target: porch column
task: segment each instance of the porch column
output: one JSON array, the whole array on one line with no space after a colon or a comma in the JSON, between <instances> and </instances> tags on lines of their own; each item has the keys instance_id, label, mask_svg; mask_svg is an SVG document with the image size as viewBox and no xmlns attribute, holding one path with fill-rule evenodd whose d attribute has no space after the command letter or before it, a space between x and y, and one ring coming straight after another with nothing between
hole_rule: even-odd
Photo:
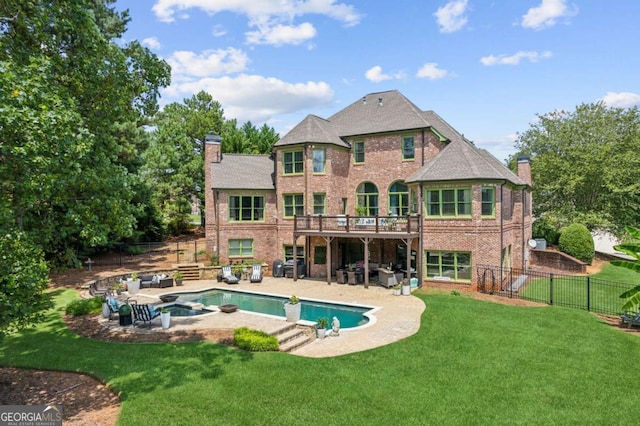
<instances>
[{"instance_id":1,"label":"porch column","mask_svg":"<svg viewBox=\"0 0 640 426\"><path fill-rule=\"evenodd\" d=\"M293 239L293 282L297 281L298 274L297 267L297 236L294 232Z\"/></svg>"},{"instance_id":2,"label":"porch column","mask_svg":"<svg viewBox=\"0 0 640 426\"><path fill-rule=\"evenodd\" d=\"M407 277L409 281L411 278L411 252L412 238L410 238L402 241L407 245L406 255L407 257L406 259ZM417 273L417 268L418 264L417 263L417 258L416 261L416 275Z\"/></svg>"},{"instance_id":3,"label":"porch column","mask_svg":"<svg viewBox=\"0 0 640 426\"><path fill-rule=\"evenodd\" d=\"M331 272L332 266L331 268L332 263L331 254L331 242L332 242L334 238L332 237L325 237L325 241L327 242L326 259L327 284L330 285L331 283Z\"/></svg>"},{"instance_id":4,"label":"porch column","mask_svg":"<svg viewBox=\"0 0 640 426\"><path fill-rule=\"evenodd\" d=\"M369 248L368 246L371 239L367 237L363 237L365 238L360 238L364 245L364 288L368 288L369 284Z\"/></svg>"}]
</instances>

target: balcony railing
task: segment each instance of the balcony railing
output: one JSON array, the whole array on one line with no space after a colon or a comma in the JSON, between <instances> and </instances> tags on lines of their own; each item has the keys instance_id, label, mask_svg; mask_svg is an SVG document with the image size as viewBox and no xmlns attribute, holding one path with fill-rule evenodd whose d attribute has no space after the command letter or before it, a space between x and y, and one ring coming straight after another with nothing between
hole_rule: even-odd
<instances>
[{"instance_id":1,"label":"balcony railing","mask_svg":"<svg viewBox=\"0 0 640 426\"><path fill-rule=\"evenodd\" d=\"M334 216L316 215L306 215L304 216L295 216L294 221L294 232L315 231L313 232L377 233L415 234L420 232L420 227L421 221L419 215L397 216L361 216L339 215Z\"/></svg>"}]
</instances>

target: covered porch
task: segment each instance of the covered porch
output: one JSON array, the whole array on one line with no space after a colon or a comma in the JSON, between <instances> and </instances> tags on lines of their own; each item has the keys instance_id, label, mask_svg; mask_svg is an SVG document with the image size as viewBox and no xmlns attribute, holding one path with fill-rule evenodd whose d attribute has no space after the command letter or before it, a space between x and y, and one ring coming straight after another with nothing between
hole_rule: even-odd
<instances>
[{"instance_id":1,"label":"covered porch","mask_svg":"<svg viewBox=\"0 0 640 426\"><path fill-rule=\"evenodd\" d=\"M353 216L345 215L329 216L317 215L295 216L293 233L294 273L294 280L298 278L297 268L298 262L296 249L299 237L305 237L306 242L319 239L325 243L326 251L325 256L327 284L331 284L334 273L341 274L340 270L357 269L365 288L369 287L371 277L377 274L396 274L401 273L408 278L422 276L422 262L417 254L422 252L422 223L420 215L402 216ZM389 282L382 278L382 284ZM369 261L373 257L375 262Z\"/></svg>"}]
</instances>

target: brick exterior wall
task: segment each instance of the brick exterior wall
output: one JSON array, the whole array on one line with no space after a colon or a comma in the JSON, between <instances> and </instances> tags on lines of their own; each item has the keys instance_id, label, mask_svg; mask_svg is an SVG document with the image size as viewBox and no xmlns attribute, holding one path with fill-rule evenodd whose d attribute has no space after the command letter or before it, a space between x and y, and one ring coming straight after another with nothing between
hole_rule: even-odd
<instances>
[{"instance_id":1,"label":"brick exterior wall","mask_svg":"<svg viewBox=\"0 0 640 426\"><path fill-rule=\"evenodd\" d=\"M326 193L326 215L342 214L343 199L346 199L346 214L355 215L356 189L363 181L375 184L378 190L379 214L383 216L389 214L388 188L396 181L407 179L447 145L427 129L413 133L378 134L352 139L348 142L365 142L365 164L354 164L352 151L333 145L305 144L277 148L275 152L276 170L274 191L263 191L266 199L265 221L253 223L228 223L228 195L243 195L208 188L206 195L206 226L207 252L212 253L218 250L222 264L228 260L228 239L233 238L252 238L254 242L254 259L262 260L270 265L276 259L284 259L284 247L293 244L293 219L284 218L283 194L303 193L305 214L313 214L313 193ZM528 191L500 182L451 182L423 185L423 189L452 187L472 189L472 218L425 218L423 206L423 251L442 251L471 252L473 266L478 264L501 265L503 247L506 255L511 257L504 262L524 269L527 249L526 243L531 236L531 197ZM369 245L370 263L374 265L396 263L396 247L402 239L374 240ZM308 261L308 275L326 278L327 264L316 264L313 258L315 246L327 246L324 238L299 237L295 244L305 246L305 256ZM283 153L292 150L304 150L304 174L287 176L283 174ZM495 217L481 217L482 187L494 186L496 196ZM312 150L326 149L326 169L324 174L313 174ZM210 162L216 160L220 148L219 144L206 144L205 181L210 183ZM402 160L402 140L403 136L415 136L415 159ZM340 266L343 254L339 251L344 239L335 238L331 248L331 272ZM528 162L519 164L522 179L530 183L530 168ZM417 252L417 262L424 262L424 252L420 253L420 241L416 237L410 247ZM418 204L425 206L417 184L409 188L419 196ZM472 282L476 282L475 267ZM257 194L255 190L244 194Z\"/></svg>"}]
</instances>

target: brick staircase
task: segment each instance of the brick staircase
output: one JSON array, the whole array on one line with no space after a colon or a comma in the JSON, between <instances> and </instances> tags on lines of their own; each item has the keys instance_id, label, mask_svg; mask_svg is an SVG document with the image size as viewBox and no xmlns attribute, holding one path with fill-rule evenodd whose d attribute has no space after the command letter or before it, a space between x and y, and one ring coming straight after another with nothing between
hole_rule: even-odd
<instances>
[{"instance_id":1,"label":"brick staircase","mask_svg":"<svg viewBox=\"0 0 640 426\"><path fill-rule=\"evenodd\" d=\"M204 266L201 264L180 264L178 265L174 265L175 268L183 274L183 280L200 280L200 268Z\"/></svg>"},{"instance_id":2,"label":"brick staircase","mask_svg":"<svg viewBox=\"0 0 640 426\"><path fill-rule=\"evenodd\" d=\"M310 326L294 324L295 323L290 323L271 333L271 334L278 338L281 353L282 352L290 352L314 341L315 339L315 328Z\"/></svg>"}]
</instances>

